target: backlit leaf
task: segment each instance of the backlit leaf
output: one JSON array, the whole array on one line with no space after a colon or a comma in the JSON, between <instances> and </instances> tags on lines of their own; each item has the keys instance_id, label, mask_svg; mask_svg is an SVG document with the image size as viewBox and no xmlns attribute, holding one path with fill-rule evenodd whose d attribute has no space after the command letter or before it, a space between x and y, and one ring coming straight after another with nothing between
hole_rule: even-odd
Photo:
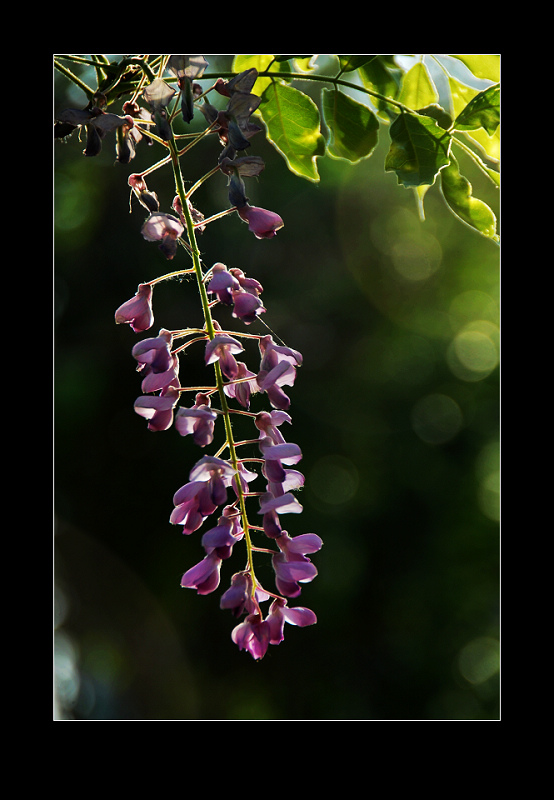
<instances>
[{"instance_id":1,"label":"backlit leaf","mask_svg":"<svg viewBox=\"0 0 554 800\"><path fill-rule=\"evenodd\" d=\"M410 69L405 75L403 80L402 87L398 100L404 105L415 110L438 103L439 97L436 87L426 67L423 63L419 62Z\"/></svg>"},{"instance_id":2,"label":"backlit leaf","mask_svg":"<svg viewBox=\"0 0 554 800\"><path fill-rule=\"evenodd\" d=\"M393 123L390 129L391 145L385 161L385 171L395 171L399 183L407 186L433 185L436 176L441 169L449 163L450 138L432 117L403 113Z\"/></svg>"},{"instance_id":3,"label":"backlit leaf","mask_svg":"<svg viewBox=\"0 0 554 800\"><path fill-rule=\"evenodd\" d=\"M494 134L500 123L500 85L496 84L477 94L458 115L454 123L454 128L458 130L470 130L482 127L490 135Z\"/></svg>"},{"instance_id":4,"label":"backlit leaf","mask_svg":"<svg viewBox=\"0 0 554 800\"><path fill-rule=\"evenodd\" d=\"M327 153L333 157L344 159L354 163L371 155L377 143L378 137L379 122L373 112L367 107L342 92L329 89L324 89L322 93L322 105L323 117L331 135L330 140L327 145Z\"/></svg>"},{"instance_id":5,"label":"backlit leaf","mask_svg":"<svg viewBox=\"0 0 554 800\"><path fill-rule=\"evenodd\" d=\"M325 153L325 141L320 129L320 117L318 108L311 98L295 88L273 79L262 95L262 101L258 110L267 130L267 136L273 145L284 157L290 170L294 173L315 182L320 180L315 159Z\"/></svg>"},{"instance_id":6,"label":"backlit leaf","mask_svg":"<svg viewBox=\"0 0 554 800\"><path fill-rule=\"evenodd\" d=\"M449 54L453 57L462 61L475 76L482 79L487 79L496 82L500 81L500 54Z\"/></svg>"},{"instance_id":7,"label":"backlit leaf","mask_svg":"<svg viewBox=\"0 0 554 800\"><path fill-rule=\"evenodd\" d=\"M473 196L471 183L460 173L458 164L455 158L451 157L450 164L441 171L441 185L443 194L448 205L455 215L480 233L498 242L496 216L487 204Z\"/></svg>"}]
</instances>

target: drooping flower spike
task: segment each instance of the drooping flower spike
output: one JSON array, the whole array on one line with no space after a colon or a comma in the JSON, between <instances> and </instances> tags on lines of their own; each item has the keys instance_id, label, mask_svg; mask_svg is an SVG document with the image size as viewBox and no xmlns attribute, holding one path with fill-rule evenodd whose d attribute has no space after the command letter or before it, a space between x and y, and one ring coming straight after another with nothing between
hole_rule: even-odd
<instances>
[{"instance_id":1,"label":"drooping flower spike","mask_svg":"<svg viewBox=\"0 0 554 800\"><path fill-rule=\"evenodd\" d=\"M165 329L136 343L132 349L142 393L134 402L134 412L147 422L148 431L159 432L175 428L176 435L205 451L188 472L188 480L175 491L169 521L188 537L195 533L203 554L182 573L181 587L195 590L200 595L213 594L226 581L219 604L236 622L230 636L239 649L260 661L271 646L282 643L286 623L303 628L317 623L315 612L303 606L289 607L289 599L298 597L319 572L311 557L320 550L323 541L315 534L290 535L283 525L304 511L297 495L304 485L301 447L286 436L292 423L289 390L303 361L302 353L255 332L266 307L262 283L243 269L217 261L206 271L201 263L195 237L213 220L235 211L257 239L271 239L284 227L283 219L274 212L249 204L245 182L260 176L265 166L260 156L243 154L260 128L251 118L261 101L253 92L258 76L256 69L246 70L228 81L218 80L212 87L225 104L222 110L212 106L199 83L207 64L203 56L172 55L166 64L178 91L159 74L141 92L149 108L141 110L136 101L127 105L125 118L89 110L66 113L59 124L89 129L91 153L111 124L117 132L120 160L130 159L146 127L134 130L132 122L155 123L150 141L162 139L172 156L158 163L172 163L177 192L169 206L175 214L161 211L158 196L148 188L145 178L151 170L129 176L129 188L148 214L139 231L147 242L156 242L166 259L191 257L194 269L182 269L138 285L136 293L115 311L115 320L139 334L153 327L153 286L163 280L195 272L204 319L203 326ZM172 129L175 114L189 123L196 109L201 110L221 148L210 176L225 177L230 207L205 219L193 206L190 196L201 183L185 182L180 171L190 144L177 154ZM211 375L200 385L186 385L193 348L197 347L198 361ZM232 415L243 415L241 422L252 425L250 437L236 441ZM262 574L271 585L263 586L255 570L257 559L265 558L271 568ZM243 551L238 571L227 566L237 558L237 551ZM174 340L192 335L184 345L175 345ZM193 186L187 195L183 186Z\"/></svg>"}]
</instances>

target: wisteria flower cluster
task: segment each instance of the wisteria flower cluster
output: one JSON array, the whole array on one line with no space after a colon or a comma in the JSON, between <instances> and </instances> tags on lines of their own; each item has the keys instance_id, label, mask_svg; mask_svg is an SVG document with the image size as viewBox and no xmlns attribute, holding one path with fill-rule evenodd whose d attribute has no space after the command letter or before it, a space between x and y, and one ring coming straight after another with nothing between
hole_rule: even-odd
<instances>
[{"instance_id":1,"label":"wisteria flower cluster","mask_svg":"<svg viewBox=\"0 0 554 800\"><path fill-rule=\"evenodd\" d=\"M250 332L252 323L262 324L266 310L262 283L239 268L217 262L207 269L201 261L196 237L223 214L236 213L257 239L272 239L285 225L277 213L249 204L245 181L260 175L265 165L260 157L247 154L252 138L262 129L251 119L261 100L252 92L258 73L252 68L228 80L218 79L206 92L198 83L208 64L203 56L171 55L164 64L171 78L159 73L133 101L124 104L122 117L105 112L100 105L61 113L58 124L87 130L87 157L98 153L105 134L115 129L117 160L129 164L139 142L157 142L168 152L155 167L172 164L177 192L166 211L147 185L146 176L154 168L128 176L131 195L147 213L139 231L146 242L155 242L167 262L183 255L192 265L139 284L135 294L117 309L114 320L140 334L154 327L153 298L157 282L188 273L195 274L205 321L204 328L161 329L134 344L132 354L141 383L134 409L153 433L172 428L205 451L189 471L186 482L175 491L169 521L187 535L198 534L203 557L183 573L180 585L204 595L217 591L223 579L227 582L219 603L236 621L231 640L255 659L262 659L270 646L283 642L285 623L302 627L317 623L315 612L302 605L292 605L318 573L311 556L323 546L320 537L313 533L290 534L284 520L303 511L298 495L305 482L298 466L302 459L301 447L285 439L284 428L292 423L290 394L303 359L300 352L274 339L275 334ZM200 181L186 193L180 164L190 149L209 135L220 143L216 164L210 175L223 175L227 183L229 207L207 219L193 205L192 196ZM202 387L183 386L179 374L180 356L195 349L214 378ZM188 124L198 108L206 120L206 130L188 139L181 150L171 122L178 114ZM252 438L235 442L231 420L238 413L252 420ZM262 585L255 572L256 558L268 559L272 566L273 586ZM224 329L214 315L223 308L241 327L239 331ZM225 565L241 549L242 567L226 574ZM257 355L247 363L245 341L257 342ZM266 401L264 410L254 410L254 405Z\"/></svg>"}]
</instances>

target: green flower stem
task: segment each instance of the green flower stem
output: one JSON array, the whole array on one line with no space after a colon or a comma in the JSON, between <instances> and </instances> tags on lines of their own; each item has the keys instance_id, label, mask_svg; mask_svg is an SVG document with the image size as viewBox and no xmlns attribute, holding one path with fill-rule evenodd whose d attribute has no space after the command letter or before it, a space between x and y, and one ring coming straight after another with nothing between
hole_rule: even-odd
<instances>
[{"instance_id":1,"label":"green flower stem","mask_svg":"<svg viewBox=\"0 0 554 800\"><path fill-rule=\"evenodd\" d=\"M182 211L186 224L189 243L206 325L206 329L210 340L215 337L216 332L201 266L200 254L196 239L194 225L188 203L179 161L179 155L173 135L169 145L175 179L177 193L180 199ZM236 477L236 489L243 526L244 538L246 543L248 567L252 581L252 597L255 598L256 581L253 560L253 547L249 531L249 523L246 509L245 498L240 479L239 470L239 461L237 456L232 427L230 411L224 389L224 384L220 366L217 361L214 366L217 386L226 434L226 444L229 449L230 458Z\"/></svg>"},{"instance_id":2,"label":"green flower stem","mask_svg":"<svg viewBox=\"0 0 554 800\"><path fill-rule=\"evenodd\" d=\"M178 270L164 275L147 282L146 283L151 286L163 281L171 279L175 277L195 272L195 269L187 269L185 270Z\"/></svg>"},{"instance_id":3,"label":"green flower stem","mask_svg":"<svg viewBox=\"0 0 554 800\"><path fill-rule=\"evenodd\" d=\"M335 77L323 75L316 75L293 72L288 73L282 72L273 72L269 70L259 71L258 78L265 77L286 81L303 81L325 83L352 89L370 96L396 108L400 111L408 113L414 113L412 109L393 99L361 85ZM216 77L226 78L231 78L236 77L237 72L221 72ZM216 76L208 73L203 73L203 79L212 79Z\"/></svg>"},{"instance_id":4,"label":"green flower stem","mask_svg":"<svg viewBox=\"0 0 554 800\"><path fill-rule=\"evenodd\" d=\"M71 72L68 68L61 64L57 60L54 63L55 68L66 77L81 89L90 100L94 95L94 91L89 87L79 78Z\"/></svg>"}]
</instances>

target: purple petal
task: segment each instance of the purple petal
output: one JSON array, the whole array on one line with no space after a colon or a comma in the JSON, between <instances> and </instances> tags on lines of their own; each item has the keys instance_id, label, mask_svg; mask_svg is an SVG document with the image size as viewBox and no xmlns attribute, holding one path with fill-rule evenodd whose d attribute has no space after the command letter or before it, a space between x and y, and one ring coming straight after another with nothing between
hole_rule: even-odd
<instances>
[{"instance_id":1,"label":"purple petal","mask_svg":"<svg viewBox=\"0 0 554 800\"><path fill-rule=\"evenodd\" d=\"M198 593L202 595L211 593L218 587L220 579L220 573L221 559L216 555L212 553L204 558L201 562L190 569L184 574L181 580L181 586L187 588L196 588Z\"/></svg>"},{"instance_id":2,"label":"purple petal","mask_svg":"<svg viewBox=\"0 0 554 800\"><path fill-rule=\"evenodd\" d=\"M152 300L152 287L148 284L140 284L135 295L135 296L120 306L115 313L115 320L116 324L128 323L134 332L141 332L147 330L152 326L154 321L151 304Z\"/></svg>"},{"instance_id":3,"label":"purple petal","mask_svg":"<svg viewBox=\"0 0 554 800\"><path fill-rule=\"evenodd\" d=\"M189 476L191 481L205 481L209 480L215 475L221 475L230 480L235 473L233 467L227 462L214 456L204 456L198 461L192 469Z\"/></svg>"},{"instance_id":4,"label":"purple petal","mask_svg":"<svg viewBox=\"0 0 554 800\"><path fill-rule=\"evenodd\" d=\"M297 607L289 608L285 606L283 609L283 613L286 621L290 624L302 627L318 623L317 622L317 618L314 612L307 608L303 607Z\"/></svg>"},{"instance_id":5,"label":"purple petal","mask_svg":"<svg viewBox=\"0 0 554 800\"><path fill-rule=\"evenodd\" d=\"M302 506L290 492L278 497L273 497L270 493L266 493L260 497L260 509L258 513L265 514L273 510L279 514L284 513L301 513L303 509Z\"/></svg>"}]
</instances>

